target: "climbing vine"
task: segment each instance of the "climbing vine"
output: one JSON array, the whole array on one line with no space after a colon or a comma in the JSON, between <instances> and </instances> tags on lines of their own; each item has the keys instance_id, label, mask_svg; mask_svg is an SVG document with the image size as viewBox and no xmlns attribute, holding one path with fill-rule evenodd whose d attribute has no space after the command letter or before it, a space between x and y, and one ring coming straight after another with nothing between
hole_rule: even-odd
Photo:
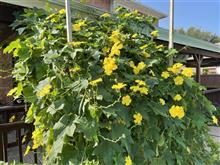
<instances>
[{"instance_id":1,"label":"climbing vine","mask_svg":"<svg viewBox=\"0 0 220 165\"><path fill-rule=\"evenodd\" d=\"M128 11L120 6L114 15L106 13L95 19L73 17L73 42L66 43L65 9L63 9L55 13L34 9L28 10L17 16L17 20L12 25L19 34L18 38L5 48L4 52L9 53L13 52L16 62L14 67L13 76L18 85L8 93L22 99L31 106L27 112L26 123L34 122L35 130L32 135L33 143L28 147L27 154L30 149L43 148L44 164L109 164L128 165L134 164L169 165L203 165L214 164L218 158L217 147L208 134L207 122L211 121L218 125L218 120L213 114L215 108L202 93L203 88L192 79L193 73L192 68L187 68L181 63L175 62L173 66L168 66L169 58L179 55L175 49L168 50L164 45L157 44L155 40L158 36L158 31L154 29L155 18L143 16L137 11ZM143 28L147 31L143 34Z\"/></svg>"}]
</instances>

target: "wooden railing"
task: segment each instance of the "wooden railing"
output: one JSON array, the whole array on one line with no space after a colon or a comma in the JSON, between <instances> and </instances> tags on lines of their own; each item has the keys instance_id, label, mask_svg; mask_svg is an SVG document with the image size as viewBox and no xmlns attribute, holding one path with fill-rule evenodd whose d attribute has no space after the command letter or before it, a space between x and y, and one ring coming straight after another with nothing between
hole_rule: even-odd
<instances>
[{"instance_id":1,"label":"wooden railing","mask_svg":"<svg viewBox=\"0 0 220 165\"><path fill-rule=\"evenodd\" d=\"M3 161L8 162L8 149L12 147L18 147L19 157L19 161L22 162L23 162L23 154L22 145L23 147L22 140L25 135L26 137L26 143L31 139L32 129L33 131L33 126L32 124L28 124L21 120L20 120L13 122L9 122L9 118L11 115L16 115L21 113L25 114L25 106L21 105L23 106L8 106L0 107L0 113L3 117L3 120L1 124L0 125L0 161ZM13 142L9 142L8 135L11 132L16 132L12 137L14 141ZM37 163L37 154L35 150L34 153L34 162ZM21 133L24 132L23 134Z\"/></svg>"},{"instance_id":2,"label":"wooden railing","mask_svg":"<svg viewBox=\"0 0 220 165\"><path fill-rule=\"evenodd\" d=\"M216 88L218 89L211 89L204 91L204 93L209 100L216 106L220 107L220 88Z\"/></svg>"}]
</instances>

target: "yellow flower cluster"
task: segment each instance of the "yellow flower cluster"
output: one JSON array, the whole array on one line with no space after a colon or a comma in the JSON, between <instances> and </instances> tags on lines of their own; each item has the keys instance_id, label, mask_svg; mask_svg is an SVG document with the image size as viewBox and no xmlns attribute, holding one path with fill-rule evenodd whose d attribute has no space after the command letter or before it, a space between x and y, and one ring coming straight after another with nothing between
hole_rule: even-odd
<instances>
[{"instance_id":1,"label":"yellow flower cluster","mask_svg":"<svg viewBox=\"0 0 220 165\"><path fill-rule=\"evenodd\" d=\"M214 124L218 125L218 120L216 116L212 115L212 120Z\"/></svg>"},{"instance_id":2,"label":"yellow flower cluster","mask_svg":"<svg viewBox=\"0 0 220 165\"><path fill-rule=\"evenodd\" d=\"M143 117L142 116L140 113L137 113L133 115L134 121L134 123L140 125L142 121Z\"/></svg>"},{"instance_id":3,"label":"yellow flower cluster","mask_svg":"<svg viewBox=\"0 0 220 165\"><path fill-rule=\"evenodd\" d=\"M50 84L46 84L43 88L42 86L42 90L41 88L36 94L38 97L43 97L49 94L52 87Z\"/></svg>"},{"instance_id":4,"label":"yellow flower cluster","mask_svg":"<svg viewBox=\"0 0 220 165\"><path fill-rule=\"evenodd\" d=\"M146 83L144 81L140 80L139 80L134 81L138 84L137 85L131 86L130 89L134 92L138 92L138 91L142 94L143 94L147 95L149 91L147 87L146 88Z\"/></svg>"},{"instance_id":5,"label":"yellow flower cluster","mask_svg":"<svg viewBox=\"0 0 220 165\"><path fill-rule=\"evenodd\" d=\"M180 94L176 94L173 99L174 101L178 101L182 100L182 96Z\"/></svg>"},{"instance_id":6,"label":"yellow flower cluster","mask_svg":"<svg viewBox=\"0 0 220 165\"><path fill-rule=\"evenodd\" d=\"M103 64L103 68L105 72L106 75L111 75L113 72L115 70L119 67L117 66L115 58L112 56L117 55L119 56L121 52L121 50L123 47L123 45L120 40L120 31L118 30L114 30L116 31L112 31L112 33L110 37L109 36L110 41L114 43L111 49L111 53L110 53L108 58L107 56L104 60ZM106 47L104 51L105 51L105 53L109 52L110 49Z\"/></svg>"},{"instance_id":7,"label":"yellow flower cluster","mask_svg":"<svg viewBox=\"0 0 220 165\"><path fill-rule=\"evenodd\" d=\"M121 42L117 42L112 46L110 55L109 56L111 57L115 55L119 55L118 56L120 55L120 51L123 47L123 44Z\"/></svg>"},{"instance_id":8,"label":"yellow flower cluster","mask_svg":"<svg viewBox=\"0 0 220 165\"><path fill-rule=\"evenodd\" d=\"M132 165L132 161L130 156L128 155L129 156L125 157L125 165Z\"/></svg>"},{"instance_id":9,"label":"yellow flower cluster","mask_svg":"<svg viewBox=\"0 0 220 165\"><path fill-rule=\"evenodd\" d=\"M80 31L81 29L81 27L86 26L86 23L85 22L87 21L83 20L77 23L72 25L73 32L74 31Z\"/></svg>"},{"instance_id":10,"label":"yellow flower cluster","mask_svg":"<svg viewBox=\"0 0 220 165\"><path fill-rule=\"evenodd\" d=\"M118 83L114 85L113 84L112 89L114 89L119 90L127 86L126 84L122 83Z\"/></svg>"},{"instance_id":11,"label":"yellow flower cluster","mask_svg":"<svg viewBox=\"0 0 220 165\"><path fill-rule=\"evenodd\" d=\"M120 39L120 31L119 30L116 30L112 31L112 33L110 37L109 38L111 42L116 43L120 43L121 42Z\"/></svg>"},{"instance_id":12,"label":"yellow flower cluster","mask_svg":"<svg viewBox=\"0 0 220 165\"><path fill-rule=\"evenodd\" d=\"M140 74L138 73L146 67L146 64L143 62L139 62L137 66L136 67L133 61L131 61L130 60L129 65L132 69L133 67L133 71L135 75Z\"/></svg>"},{"instance_id":13,"label":"yellow flower cluster","mask_svg":"<svg viewBox=\"0 0 220 165\"><path fill-rule=\"evenodd\" d=\"M89 84L92 86L97 86L98 84L99 83L103 81L102 78L97 78L99 79L96 79L92 81L91 80Z\"/></svg>"},{"instance_id":14,"label":"yellow flower cluster","mask_svg":"<svg viewBox=\"0 0 220 165\"><path fill-rule=\"evenodd\" d=\"M32 149L36 149L41 146L42 146L43 142L42 144L43 134L43 129L39 128L36 128L32 134L33 144Z\"/></svg>"},{"instance_id":15,"label":"yellow flower cluster","mask_svg":"<svg viewBox=\"0 0 220 165\"><path fill-rule=\"evenodd\" d=\"M165 71L163 73L162 71L161 77L163 77L165 79L169 78L170 75L169 72Z\"/></svg>"},{"instance_id":16,"label":"yellow flower cluster","mask_svg":"<svg viewBox=\"0 0 220 165\"><path fill-rule=\"evenodd\" d=\"M178 76L174 78L174 81L175 85L180 86L178 85L182 85L184 81L183 77L179 76Z\"/></svg>"},{"instance_id":17,"label":"yellow flower cluster","mask_svg":"<svg viewBox=\"0 0 220 165\"><path fill-rule=\"evenodd\" d=\"M192 77L193 76L193 72L192 68L183 68L182 72L181 73L183 76L188 77Z\"/></svg>"},{"instance_id":18,"label":"yellow flower cluster","mask_svg":"<svg viewBox=\"0 0 220 165\"><path fill-rule=\"evenodd\" d=\"M159 101L161 105L165 105L165 100L161 98L160 97Z\"/></svg>"},{"instance_id":19,"label":"yellow flower cluster","mask_svg":"<svg viewBox=\"0 0 220 165\"><path fill-rule=\"evenodd\" d=\"M115 59L110 57L106 57L104 60L103 64L103 68L106 75L110 76L113 72L113 71L117 69L118 67L116 63L116 60Z\"/></svg>"},{"instance_id":20,"label":"yellow flower cluster","mask_svg":"<svg viewBox=\"0 0 220 165\"><path fill-rule=\"evenodd\" d=\"M128 95L124 96L122 98L122 104L128 106L131 104L132 100L130 96Z\"/></svg>"},{"instance_id":21,"label":"yellow flower cluster","mask_svg":"<svg viewBox=\"0 0 220 165\"><path fill-rule=\"evenodd\" d=\"M177 106L173 105L169 110L169 112L171 116L171 117L176 118L176 117L180 119L182 119L185 115L184 108L181 106Z\"/></svg>"},{"instance_id":22,"label":"yellow flower cluster","mask_svg":"<svg viewBox=\"0 0 220 165\"><path fill-rule=\"evenodd\" d=\"M175 63L173 66L168 68L168 71L175 73L173 74L180 72L180 70L183 65L184 64L179 63Z\"/></svg>"}]
</instances>

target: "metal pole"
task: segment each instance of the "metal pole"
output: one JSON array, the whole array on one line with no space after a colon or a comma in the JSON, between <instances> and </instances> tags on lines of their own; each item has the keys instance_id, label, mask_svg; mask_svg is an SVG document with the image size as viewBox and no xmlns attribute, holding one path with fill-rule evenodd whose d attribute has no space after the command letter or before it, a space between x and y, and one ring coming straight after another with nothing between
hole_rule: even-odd
<instances>
[{"instance_id":1,"label":"metal pole","mask_svg":"<svg viewBox=\"0 0 220 165\"><path fill-rule=\"evenodd\" d=\"M72 42L72 26L71 17L71 13L70 0L65 0L66 15L66 20L67 34L67 42Z\"/></svg>"},{"instance_id":2,"label":"metal pole","mask_svg":"<svg viewBox=\"0 0 220 165\"><path fill-rule=\"evenodd\" d=\"M168 48L170 49L173 48L173 44L174 46L173 42L173 38L174 24L174 0L170 0L170 6L169 21L169 44ZM172 65L173 63L173 58L171 57L169 61L169 65Z\"/></svg>"}]
</instances>

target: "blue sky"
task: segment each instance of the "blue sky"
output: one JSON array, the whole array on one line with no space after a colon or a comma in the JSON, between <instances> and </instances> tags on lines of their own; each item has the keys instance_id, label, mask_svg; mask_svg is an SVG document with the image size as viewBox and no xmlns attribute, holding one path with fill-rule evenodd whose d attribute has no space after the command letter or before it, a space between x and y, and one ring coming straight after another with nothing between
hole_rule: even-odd
<instances>
[{"instance_id":1,"label":"blue sky","mask_svg":"<svg viewBox=\"0 0 220 165\"><path fill-rule=\"evenodd\" d=\"M175 28L179 28L182 27L186 29L191 26L194 26L202 29L206 31L209 31L216 34L220 36L220 0L174 0L174 16L175 14L174 24ZM136 0L150 7L168 15L169 13L169 0ZM170 19L166 18L161 20L159 26L161 27L168 28L169 22L169 20Z\"/></svg>"}]
</instances>

